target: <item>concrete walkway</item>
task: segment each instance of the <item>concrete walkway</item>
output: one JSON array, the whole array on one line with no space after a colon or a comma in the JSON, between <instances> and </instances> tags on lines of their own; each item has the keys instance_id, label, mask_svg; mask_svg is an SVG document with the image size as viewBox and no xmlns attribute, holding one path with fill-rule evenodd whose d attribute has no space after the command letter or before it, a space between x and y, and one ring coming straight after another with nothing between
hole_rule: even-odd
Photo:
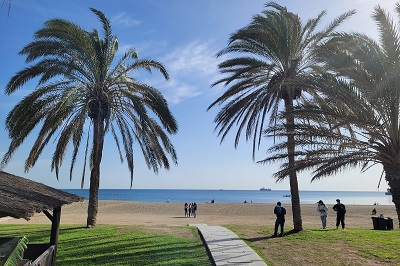
<instances>
[{"instance_id":1,"label":"concrete walkway","mask_svg":"<svg viewBox=\"0 0 400 266\"><path fill-rule=\"evenodd\" d=\"M263 261L259 255L234 233L226 228L221 226L209 226L206 224L189 224L189 226L195 226L197 227L205 245L213 261L216 266L236 265L259 266L267 266L267 264Z\"/></svg>"}]
</instances>

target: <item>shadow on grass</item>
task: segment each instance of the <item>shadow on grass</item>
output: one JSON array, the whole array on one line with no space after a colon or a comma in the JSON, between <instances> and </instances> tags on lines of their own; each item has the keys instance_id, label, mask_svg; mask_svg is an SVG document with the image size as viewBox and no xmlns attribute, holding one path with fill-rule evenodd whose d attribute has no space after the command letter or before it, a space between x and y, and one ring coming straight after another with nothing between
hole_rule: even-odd
<instances>
[{"instance_id":1,"label":"shadow on grass","mask_svg":"<svg viewBox=\"0 0 400 266\"><path fill-rule=\"evenodd\" d=\"M91 229L86 226L76 226L78 227L74 227L62 228L62 231L68 232L66 231L71 231L83 229L89 229L87 230Z\"/></svg>"},{"instance_id":2,"label":"shadow on grass","mask_svg":"<svg viewBox=\"0 0 400 266\"><path fill-rule=\"evenodd\" d=\"M140 231L128 230L129 227L123 229L123 233L112 227L101 227L89 230L81 229L60 232L60 236L71 233L71 240L60 241L60 252L57 265L158 265L210 265L209 259L200 239L175 238L169 235L163 235ZM76 239L75 233L79 234L82 238ZM192 234L192 231L187 232Z\"/></svg>"},{"instance_id":3,"label":"shadow on grass","mask_svg":"<svg viewBox=\"0 0 400 266\"><path fill-rule=\"evenodd\" d=\"M286 236L296 234L300 232L297 230L291 230L289 231L288 232L284 234Z\"/></svg>"},{"instance_id":4,"label":"shadow on grass","mask_svg":"<svg viewBox=\"0 0 400 266\"><path fill-rule=\"evenodd\" d=\"M58 250L57 257L57 266L74 265L175 265L191 265L196 266L211 265L209 258L200 238L175 237L167 233L161 234L154 233L132 226L108 226L100 225L93 228L88 228L85 226L62 226L60 229ZM30 243L36 242L47 243L49 240L49 235L48 226L40 225L14 225L4 226L0 225L0 234L23 235L27 237ZM183 234L197 236L197 231L192 228L188 227L179 229L184 230Z\"/></svg>"},{"instance_id":5,"label":"shadow on grass","mask_svg":"<svg viewBox=\"0 0 400 266\"><path fill-rule=\"evenodd\" d=\"M251 238L243 238L243 240L251 242L254 242L266 240L278 238L280 238L279 236L269 235L270 236L266 236ZM295 230L291 230L283 234L283 237L298 233L299 232Z\"/></svg>"},{"instance_id":6,"label":"shadow on grass","mask_svg":"<svg viewBox=\"0 0 400 266\"><path fill-rule=\"evenodd\" d=\"M272 236L263 236L265 237L250 238L243 238L243 240L251 242L255 242L265 240L272 238L274 237Z\"/></svg>"}]
</instances>

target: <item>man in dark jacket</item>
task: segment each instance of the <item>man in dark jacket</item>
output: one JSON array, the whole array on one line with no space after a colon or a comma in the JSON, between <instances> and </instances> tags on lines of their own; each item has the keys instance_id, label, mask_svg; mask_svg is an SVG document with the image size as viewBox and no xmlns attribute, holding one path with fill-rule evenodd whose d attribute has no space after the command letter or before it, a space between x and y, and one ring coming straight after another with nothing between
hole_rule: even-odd
<instances>
[{"instance_id":1,"label":"man in dark jacket","mask_svg":"<svg viewBox=\"0 0 400 266\"><path fill-rule=\"evenodd\" d=\"M337 230L339 226L341 223L342 229L345 229L345 217L346 209L344 204L340 203L340 200L338 199L335 201L338 203L333 206L333 210L335 210L337 214L336 224L336 228Z\"/></svg>"},{"instance_id":2,"label":"man in dark jacket","mask_svg":"<svg viewBox=\"0 0 400 266\"><path fill-rule=\"evenodd\" d=\"M276 214L276 217L274 235L272 236L276 237L277 235L278 227L280 227L280 235L278 236L283 236L284 231L284 227L286 210L285 208L281 206L281 202L277 202L277 204L274 209L274 214Z\"/></svg>"}]
</instances>

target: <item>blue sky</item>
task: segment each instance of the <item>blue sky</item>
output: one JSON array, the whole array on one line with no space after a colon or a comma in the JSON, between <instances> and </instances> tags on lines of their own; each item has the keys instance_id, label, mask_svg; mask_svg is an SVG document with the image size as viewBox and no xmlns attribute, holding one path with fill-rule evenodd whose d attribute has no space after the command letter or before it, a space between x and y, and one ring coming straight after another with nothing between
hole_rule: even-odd
<instances>
[{"instance_id":1,"label":"blue sky","mask_svg":"<svg viewBox=\"0 0 400 266\"><path fill-rule=\"evenodd\" d=\"M0 87L2 91L10 78L25 66L24 57L17 55L21 48L33 40L33 33L42 26L45 21L54 18L63 18L77 23L87 30L101 29L98 19L88 8L93 7L103 12L111 21L113 29L119 40L119 50L121 54L129 47L137 48L140 58L150 58L160 61L169 71L172 80L165 82L159 74L147 75L142 73L135 77L159 89L167 99L171 110L179 123L179 133L171 137L178 154L178 166L172 166L169 171L163 170L157 175L147 169L139 149L135 150L135 164L133 188L228 189L258 189L262 187L285 190L290 188L288 181L276 183L271 174L277 170L276 165L260 165L253 162L251 154L251 144L242 139L237 149L234 148L232 133L222 144L214 130L213 120L219 108L206 112L207 107L222 93L224 87L210 87L210 85L221 77L218 73L217 65L220 59L215 59L215 54L226 45L230 34L249 23L253 15L260 13L264 8L265 1L245 0L208 0L198 1L176 0L151 0L83 1L71 0L67 1L22 0L13 1L9 17L7 6L0 7L0 56L2 63L0 67ZM359 0L336 0L327 1L313 0L301 1L276 1L301 16L303 21L316 16L323 10L329 12L321 25L327 25L336 16L351 9L356 9L357 13L343 25L342 30L360 31L376 37L377 30L370 16L374 6L380 4L393 14L395 1ZM23 164L35 136L30 136L14 155L12 160L4 170L58 188L80 188L82 164L77 163L72 181L69 180L69 157L66 156L59 181L50 170L51 158L54 146L49 145L44 151L40 159L28 173L24 173ZM309 174L305 173L299 174L299 190L357 190L376 191L381 172L381 167L375 167L365 173L360 173L359 169L347 171L342 174L311 183ZM102 161L100 188L130 188L128 165L120 163L113 140L107 136ZM30 83L9 97L1 92L0 101L0 155L4 155L9 143L7 133L4 129L5 116L18 101L35 87L36 83ZM256 155L256 161L265 158L268 145L265 141ZM386 190L386 182L382 181L380 190ZM88 175L84 187L89 188Z\"/></svg>"}]
</instances>

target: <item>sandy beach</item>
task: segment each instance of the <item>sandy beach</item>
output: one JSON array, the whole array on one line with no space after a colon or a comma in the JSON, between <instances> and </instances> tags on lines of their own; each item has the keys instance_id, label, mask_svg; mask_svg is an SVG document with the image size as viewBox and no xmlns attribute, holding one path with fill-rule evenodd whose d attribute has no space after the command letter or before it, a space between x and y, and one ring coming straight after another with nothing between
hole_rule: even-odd
<instances>
[{"instance_id":1,"label":"sandy beach","mask_svg":"<svg viewBox=\"0 0 400 266\"><path fill-rule=\"evenodd\" d=\"M196 218L190 218L184 217L184 211L183 204L177 203L154 203L119 201L99 201L99 208L97 220L97 224L140 225L155 225L182 226L192 223L204 223L210 225L232 225L273 226L275 219L273 212L274 204L246 203L238 203L234 204L228 203L198 203L198 210ZM346 205L347 210L346 217L346 228L372 228L371 210L375 207L378 215L382 213L385 217L389 217L393 218L394 228L398 228L398 220L394 206L388 206L380 205L376 206ZM61 224L86 224L87 206L87 201L66 205L62 207ZM316 209L316 205L302 205L303 228L317 228L321 227L321 222ZM43 224L50 223L47 217L44 214L40 213L34 215L30 221L13 219L1 219L1 223L32 223ZM329 211L327 223L329 228L335 228L336 213L332 210L332 205L328 205ZM290 205L285 205L287 212L286 224L289 230L292 225L292 213Z\"/></svg>"}]
</instances>

